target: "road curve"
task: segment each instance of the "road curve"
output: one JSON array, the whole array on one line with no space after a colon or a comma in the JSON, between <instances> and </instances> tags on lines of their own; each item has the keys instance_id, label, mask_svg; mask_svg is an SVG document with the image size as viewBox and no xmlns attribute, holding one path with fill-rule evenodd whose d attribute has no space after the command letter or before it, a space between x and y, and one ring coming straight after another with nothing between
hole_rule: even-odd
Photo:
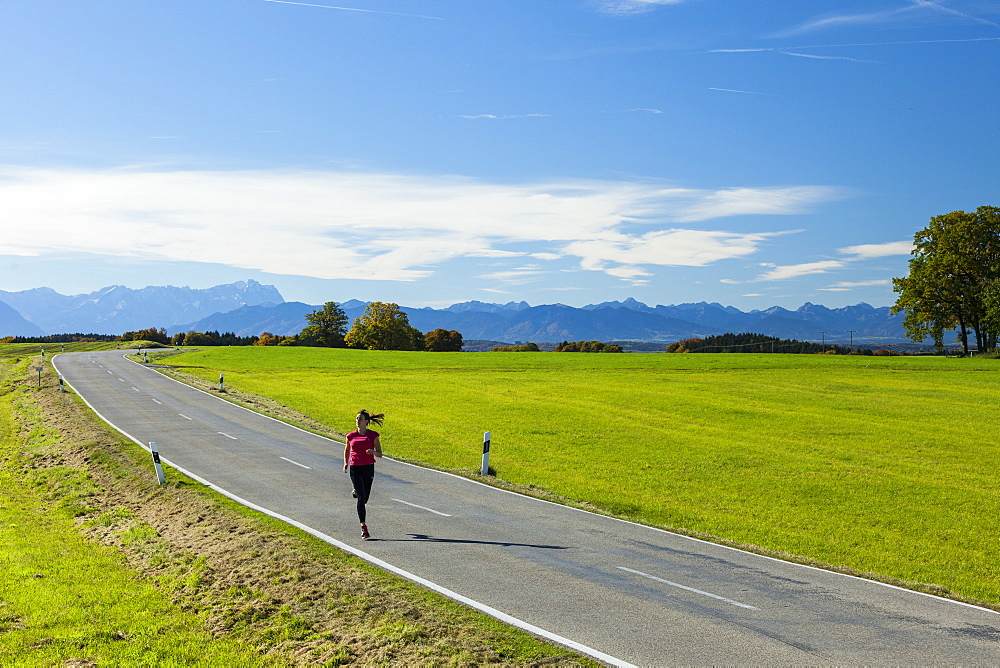
<instances>
[{"instance_id":1,"label":"road curve","mask_svg":"<svg viewBox=\"0 0 1000 668\"><path fill-rule=\"evenodd\" d=\"M1000 613L812 567L797 565L510 493L467 479L383 458L378 464L368 521L374 540L361 542L349 480L342 470L343 445L259 415L125 359L123 351L59 354L52 362L66 381L102 418L143 447L155 441L164 462L245 503L286 520L371 561L524 628L612 665L932 665L1000 665Z\"/></svg>"}]
</instances>

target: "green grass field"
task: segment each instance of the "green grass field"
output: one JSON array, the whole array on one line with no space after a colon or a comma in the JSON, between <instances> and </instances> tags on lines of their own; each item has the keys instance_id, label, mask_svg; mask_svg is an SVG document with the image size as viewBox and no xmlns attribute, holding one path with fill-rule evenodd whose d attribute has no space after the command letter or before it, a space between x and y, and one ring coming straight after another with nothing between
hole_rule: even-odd
<instances>
[{"instance_id":1,"label":"green grass field","mask_svg":"<svg viewBox=\"0 0 1000 668\"><path fill-rule=\"evenodd\" d=\"M120 556L112 550L95 545L81 534L72 520L85 512L87 494L93 485L84 473L62 466L34 468L33 458L51 450L60 438L39 423L37 409L32 405L30 385L16 390L13 383L40 360L21 357L25 347L0 345L0 564L0 666L57 666L76 658L83 665L149 666L210 665L273 666L290 664L225 639L212 637L197 614L179 609L165 594L124 567ZM94 349L101 346L66 346L70 350Z\"/></svg>"},{"instance_id":2,"label":"green grass field","mask_svg":"<svg viewBox=\"0 0 1000 668\"><path fill-rule=\"evenodd\" d=\"M350 430L358 408L386 412L382 441L387 454L469 474L479 470L483 432L492 431L491 464L501 479L538 488L634 520L787 554L1000 605L1000 429L996 425L1000 361L950 358L724 354L717 355L509 353L420 353L249 347L208 349L168 359L187 372L216 383L222 371L229 387L273 398L340 431Z\"/></svg>"}]
</instances>

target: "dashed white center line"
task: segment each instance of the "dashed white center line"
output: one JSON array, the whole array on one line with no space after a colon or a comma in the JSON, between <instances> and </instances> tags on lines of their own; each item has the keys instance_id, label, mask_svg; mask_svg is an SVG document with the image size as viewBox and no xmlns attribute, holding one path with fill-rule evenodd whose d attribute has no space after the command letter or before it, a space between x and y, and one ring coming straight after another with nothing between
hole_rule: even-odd
<instances>
[{"instance_id":1,"label":"dashed white center line","mask_svg":"<svg viewBox=\"0 0 1000 668\"><path fill-rule=\"evenodd\" d=\"M137 388L133 386L132 389L133 390L137 392L139 392L141 391Z\"/></svg>"},{"instance_id":2,"label":"dashed white center line","mask_svg":"<svg viewBox=\"0 0 1000 668\"><path fill-rule=\"evenodd\" d=\"M281 459L299 467L306 469L311 470L311 467L304 465L287 458L283 456L279 458Z\"/></svg>"},{"instance_id":3,"label":"dashed white center line","mask_svg":"<svg viewBox=\"0 0 1000 668\"><path fill-rule=\"evenodd\" d=\"M708 592L689 587L644 573L643 572L620 566L619 565L618 569L631 573L690 592L699 594L705 596L747 609L754 610L760 609L754 606L736 601Z\"/></svg>"},{"instance_id":4,"label":"dashed white center line","mask_svg":"<svg viewBox=\"0 0 1000 668\"><path fill-rule=\"evenodd\" d=\"M451 515L429 508L421 506L399 499L393 498L394 501L413 507L433 513L441 516L450 517Z\"/></svg>"},{"instance_id":5,"label":"dashed white center line","mask_svg":"<svg viewBox=\"0 0 1000 668\"><path fill-rule=\"evenodd\" d=\"M162 402L159 401L154 398L150 399L155 403L161 405L162 405Z\"/></svg>"},{"instance_id":6,"label":"dashed white center line","mask_svg":"<svg viewBox=\"0 0 1000 668\"><path fill-rule=\"evenodd\" d=\"M217 432L217 433L226 437L233 440L238 440L238 438L230 435L223 432Z\"/></svg>"},{"instance_id":7,"label":"dashed white center line","mask_svg":"<svg viewBox=\"0 0 1000 668\"><path fill-rule=\"evenodd\" d=\"M192 418L187 416L183 414L179 414L179 416L187 420L192 420Z\"/></svg>"}]
</instances>

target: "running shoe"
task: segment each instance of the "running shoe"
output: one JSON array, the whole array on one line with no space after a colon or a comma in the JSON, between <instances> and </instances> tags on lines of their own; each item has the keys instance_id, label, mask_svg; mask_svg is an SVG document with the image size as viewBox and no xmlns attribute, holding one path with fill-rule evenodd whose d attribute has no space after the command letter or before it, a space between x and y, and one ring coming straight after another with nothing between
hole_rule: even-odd
<instances>
[{"instance_id":1,"label":"running shoe","mask_svg":"<svg viewBox=\"0 0 1000 668\"><path fill-rule=\"evenodd\" d=\"M354 489L352 489L352 497L356 499L357 497L357 491Z\"/></svg>"},{"instance_id":2,"label":"running shoe","mask_svg":"<svg viewBox=\"0 0 1000 668\"><path fill-rule=\"evenodd\" d=\"M362 531L362 539L366 540L370 538L370 535L367 526L364 524L361 525Z\"/></svg>"}]
</instances>

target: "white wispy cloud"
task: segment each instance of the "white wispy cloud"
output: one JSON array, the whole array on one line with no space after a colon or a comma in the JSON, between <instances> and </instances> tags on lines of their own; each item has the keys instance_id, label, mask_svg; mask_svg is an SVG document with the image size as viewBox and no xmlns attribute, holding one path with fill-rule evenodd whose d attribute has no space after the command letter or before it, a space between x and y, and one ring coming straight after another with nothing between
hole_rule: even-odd
<instances>
[{"instance_id":1,"label":"white wispy cloud","mask_svg":"<svg viewBox=\"0 0 1000 668\"><path fill-rule=\"evenodd\" d=\"M839 252L846 255L853 255L857 257L851 259L868 259L891 256L904 255L909 255L912 251L914 242L907 240L878 244L864 244L847 247L839 249Z\"/></svg>"},{"instance_id":2,"label":"white wispy cloud","mask_svg":"<svg viewBox=\"0 0 1000 668\"><path fill-rule=\"evenodd\" d=\"M634 285L646 284L645 277L652 275L642 267L665 266L706 266L720 261L744 257L758 251L760 244L772 234L763 233L753 234L683 229L671 229L640 235L612 234L612 238L577 241L564 245L563 253L580 258L580 267L585 270L602 272L621 278Z\"/></svg>"},{"instance_id":3,"label":"white wispy cloud","mask_svg":"<svg viewBox=\"0 0 1000 668\"><path fill-rule=\"evenodd\" d=\"M776 34L775 37L784 37L836 27L880 24L897 21L899 16L912 12L916 9L916 5L907 5L896 9L874 12L850 14L833 14L815 18Z\"/></svg>"},{"instance_id":4,"label":"white wispy cloud","mask_svg":"<svg viewBox=\"0 0 1000 668\"><path fill-rule=\"evenodd\" d=\"M791 279L813 274L822 274L848 267L851 263L878 258L909 254L912 248L912 241L901 241L878 244L862 244L838 249L841 254L849 256L843 260L826 260L808 263L781 266L764 262L760 266L769 269L755 278L756 281L770 281ZM891 279L877 279L864 281L849 281L839 282L818 290L835 291L845 291L859 287L883 286L891 284Z\"/></svg>"},{"instance_id":5,"label":"white wispy cloud","mask_svg":"<svg viewBox=\"0 0 1000 668\"><path fill-rule=\"evenodd\" d=\"M994 26L1000 25L992 21L928 0L909 0L908 4L892 9L882 11L845 14L830 14L812 19L774 35L774 37L785 37L810 32L847 26L883 25L889 23L918 20L927 18L927 10L940 14L944 13L967 21Z\"/></svg>"},{"instance_id":6,"label":"white wispy cloud","mask_svg":"<svg viewBox=\"0 0 1000 668\"><path fill-rule=\"evenodd\" d=\"M527 283L547 273L535 264L509 270L489 273L480 275L479 278L487 280L501 282L510 285L514 285Z\"/></svg>"},{"instance_id":7,"label":"white wispy cloud","mask_svg":"<svg viewBox=\"0 0 1000 668\"><path fill-rule=\"evenodd\" d=\"M651 266L701 266L754 253L766 239L788 231L733 232L716 222L713 229L689 229L691 224L746 214L796 215L843 196L844 191L831 187L699 189L671 188L656 183L573 180L523 184L492 183L457 177L283 170L231 171L167 171L139 168L101 170L0 167L0 197L8 223L0 240L0 254L49 257L77 252L147 261L179 261L215 263L273 273L327 278L414 281L433 273L438 265L457 258L532 258L539 262L578 260L580 268L601 271L624 280L640 280Z\"/></svg>"},{"instance_id":8,"label":"white wispy cloud","mask_svg":"<svg viewBox=\"0 0 1000 668\"><path fill-rule=\"evenodd\" d=\"M843 292L852 290L859 287L874 287L887 286L891 285L891 279L877 279L879 280L859 281L848 281L836 283L824 288L818 288L818 290L827 291Z\"/></svg>"},{"instance_id":9,"label":"white wispy cloud","mask_svg":"<svg viewBox=\"0 0 1000 668\"><path fill-rule=\"evenodd\" d=\"M952 7L947 7L937 2L933 2L929 0L911 0L915 6L922 8L928 8L982 24L994 26L1000 26L998 23L960 11Z\"/></svg>"},{"instance_id":10,"label":"white wispy cloud","mask_svg":"<svg viewBox=\"0 0 1000 668\"><path fill-rule=\"evenodd\" d=\"M707 193L701 192L697 193L697 200L681 211L672 219L677 222L688 222L735 215L761 214L799 214L808 212L819 201L829 201L833 199L841 199L847 195L847 191L823 186L795 186L776 188L736 188L722 189Z\"/></svg>"},{"instance_id":11,"label":"white wispy cloud","mask_svg":"<svg viewBox=\"0 0 1000 668\"><path fill-rule=\"evenodd\" d=\"M764 264L760 265L771 269L758 276L756 280L761 281L785 280L807 275L826 273L832 270L842 268L845 263L841 261L829 260L802 264L781 266L770 264Z\"/></svg>"}]
</instances>

